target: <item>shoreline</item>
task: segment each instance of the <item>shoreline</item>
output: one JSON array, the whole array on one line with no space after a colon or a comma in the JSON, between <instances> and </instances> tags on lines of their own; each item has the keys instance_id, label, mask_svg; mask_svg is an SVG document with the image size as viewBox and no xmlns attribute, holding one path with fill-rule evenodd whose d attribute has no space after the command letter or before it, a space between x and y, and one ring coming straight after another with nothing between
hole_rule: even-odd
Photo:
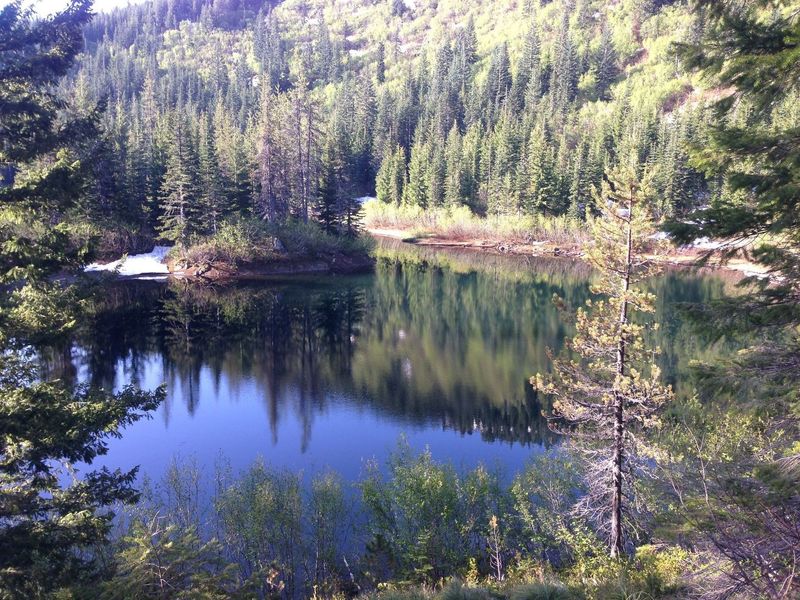
<instances>
[{"instance_id":1,"label":"shoreline","mask_svg":"<svg viewBox=\"0 0 800 600\"><path fill-rule=\"evenodd\" d=\"M502 241L472 238L462 239L455 239L429 234L422 236L415 236L408 230L393 228L368 227L364 230L375 238L392 239L413 245L446 248L458 248L480 252L488 252L507 256L534 257L540 256L568 258L586 262L584 253L579 244L558 244L548 240L532 243L516 243L512 240ZM674 267L729 272L745 277L774 278L762 266L742 258L732 258L723 262L718 256L710 255L705 262L700 262L710 253L709 249L669 246L670 252L650 255L647 257L658 263Z\"/></svg>"},{"instance_id":2,"label":"shoreline","mask_svg":"<svg viewBox=\"0 0 800 600\"><path fill-rule=\"evenodd\" d=\"M253 281L300 276L337 275L350 275L372 272L376 258L371 254L351 254L336 252L316 256L286 255L274 260L245 262L237 265L221 260L210 260L190 265L181 264L180 260L170 258L162 262L163 272L116 273L122 279L168 279L206 284L230 284L239 281ZM457 250L512 258L561 258L589 265L581 245L576 243L559 244L548 240L524 243L513 240L474 238L456 238L433 234L415 235L406 229L367 227L364 233L376 240L390 240L411 246ZM705 262L700 262L711 250L707 248L678 248L669 246L668 251L649 255L650 259L665 266L727 273L741 277L771 277L762 266L740 258L734 258L723 262L718 256L709 256Z\"/></svg>"},{"instance_id":3,"label":"shoreline","mask_svg":"<svg viewBox=\"0 0 800 600\"><path fill-rule=\"evenodd\" d=\"M346 275L372 272L375 260L370 255L336 253L329 255L314 257L289 256L273 261L244 263L240 265L232 265L223 261L210 261L184 267L178 267L175 260L167 260L168 273L166 277L178 280L203 283L218 283L225 284L240 281L254 281L275 278L310 275Z\"/></svg>"}]
</instances>

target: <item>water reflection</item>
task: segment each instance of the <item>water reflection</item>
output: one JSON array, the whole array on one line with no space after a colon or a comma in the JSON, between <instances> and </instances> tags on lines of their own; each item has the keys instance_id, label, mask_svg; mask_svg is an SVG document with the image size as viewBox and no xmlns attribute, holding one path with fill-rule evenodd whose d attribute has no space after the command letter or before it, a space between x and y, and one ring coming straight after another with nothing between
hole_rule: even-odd
<instances>
[{"instance_id":1,"label":"water reflection","mask_svg":"<svg viewBox=\"0 0 800 600\"><path fill-rule=\"evenodd\" d=\"M178 283L129 282L109 286L74 340L72 372L62 364L62 374L109 388L132 382L148 387L162 379L170 386L167 403L161 412L164 454L170 451L170 431L184 426L210 403L236 420L237 403L258 402L264 406L272 445L295 430L284 424L290 418L298 421L300 453L305 452L315 435L315 420L325 415L320 435L328 440L324 427L339 427L344 419L382 424L375 443L391 445L398 433L408 428L446 430L521 446L548 445L554 441L541 416L543 405L527 383L530 374L548 369L546 347L558 351L573 328L551 301L555 294L577 307L589 297L591 273L584 265L559 259L520 260L499 256L389 245L380 246L375 275L349 278L307 279L222 289L199 288ZM681 301L706 299L724 294L726 283L720 278L671 273L651 283L659 298L658 318L663 324L656 340L663 349L662 367L672 382L679 382L690 358L719 350L699 344L674 308ZM455 457L462 451L460 436L451 436L444 447ZM366 441L342 451L367 456L372 449ZM241 410L241 419L252 419L252 412Z\"/></svg>"}]
</instances>

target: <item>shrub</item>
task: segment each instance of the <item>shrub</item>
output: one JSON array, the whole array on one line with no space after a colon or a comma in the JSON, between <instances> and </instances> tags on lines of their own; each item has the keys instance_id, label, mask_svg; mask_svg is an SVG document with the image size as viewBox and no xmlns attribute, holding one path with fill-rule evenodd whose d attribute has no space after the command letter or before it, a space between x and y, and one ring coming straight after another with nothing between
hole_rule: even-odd
<instances>
[{"instance_id":1,"label":"shrub","mask_svg":"<svg viewBox=\"0 0 800 600\"><path fill-rule=\"evenodd\" d=\"M440 593L435 596L435 600L490 600L502 597L484 588L478 587L467 586L459 581L454 581L444 588Z\"/></svg>"},{"instance_id":2,"label":"shrub","mask_svg":"<svg viewBox=\"0 0 800 600\"><path fill-rule=\"evenodd\" d=\"M368 252L372 247L372 239L367 236L354 237L344 236L336 236L326 232L316 222L307 222L291 219L283 223L271 225L271 231L280 238L290 254L314 257L329 254L341 253L352 254Z\"/></svg>"},{"instance_id":3,"label":"shrub","mask_svg":"<svg viewBox=\"0 0 800 600\"><path fill-rule=\"evenodd\" d=\"M265 262L281 259L287 253L294 257L317 257L336 253L355 254L367 253L372 247L372 238L362 237L336 236L326 232L315 222L304 223L293 219L280 223L268 223L251 217L250 219L235 219L224 221L213 235L194 239L189 247L182 251L182 257L190 266L217 261L236 266L248 263Z\"/></svg>"},{"instance_id":4,"label":"shrub","mask_svg":"<svg viewBox=\"0 0 800 600\"><path fill-rule=\"evenodd\" d=\"M638 548L627 572L627 577L636 587L652 597L657 597L674 592L681 587L681 576L685 572L689 556L685 550L674 547L659 549L651 545L646 545Z\"/></svg>"},{"instance_id":5,"label":"shrub","mask_svg":"<svg viewBox=\"0 0 800 600\"><path fill-rule=\"evenodd\" d=\"M406 444L401 443L399 450L390 458L387 478L383 478L376 464L370 466L366 477L360 485L368 520L370 557L383 579L398 578L430 583L467 570L470 557L483 555L486 564L486 545L490 520L502 503L502 492L496 475L480 467L466 476L459 476L453 467L435 462L428 450L415 456Z\"/></svg>"},{"instance_id":6,"label":"shrub","mask_svg":"<svg viewBox=\"0 0 800 600\"><path fill-rule=\"evenodd\" d=\"M414 587L416 588L404 589L394 589L386 590L363 596L359 596L364 600L430 600L432 596L423 589Z\"/></svg>"},{"instance_id":7,"label":"shrub","mask_svg":"<svg viewBox=\"0 0 800 600\"><path fill-rule=\"evenodd\" d=\"M509 600L577 600L578 596L563 585L550 583L535 583L517 587L511 590L509 596Z\"/></svg>"},{"instance_id":8,"label":"shrub","mask_svg":"<svg viewBox=\"0 0 800 600\"><path fill-rule=\"evenodd\" d=\"M173 463L161 484L149 486L115 547L116 581L102 593L112 598L117 590L131 595L150 593L161 580L167 581L178 598L199 590L241 591L246 588L258 596L333 598L376 586L389 589L365 597L377 600L487 600L494 597L512 600L655 600L679 592L690 554L677 548L640 547L632 560L611 560L601 539L569 513L579 491L576 469L563 449L537 456L507 490L496 475L481 466L462 475L451 464L435 462L429 451L414 453L404 441L383 470L372 464L360 484L362 495L357 518L364 528L356 531L351 525L356 515L347 501L339 476L326 472L305 483L302 475L266 466L260 461L234 479L229 467L218 469L216 493L209 519L204 518L199 466L194 461ZM457 580L436 591L450 577L462 577L467 583ZM496 556L503 558L500 573L496 570ZM366 534L349 539L355 532Z\"/></svg>"},{"instance_id":9,"label":"shrub","mask_svg":"<svg viewBox=\"0 0 800 600\"><path fill-rule=\"evenodd\" d=\"M253 466L236 482L223 490L215 503L223 541L246 575L273 568L279 573L279 578L290 594L294 592L301 558L303 503L300 476L289 472L270 469L259 461Z\"/></svg>"},{"instance_id":10,"label":"shrub","mask_svg":"<svg viewBox=\"0 0 800 600\"><path fill-rule=\"evenodd\" d=\"M574 553L574 529L569 517L572 507L580 496L581 482L577 467L564 450L558 449L537 455L531 459L524 471L516 476L511 488L511 494L520 525L516 530L519 546L532 556L543 557L557 566L562 566L570 561Z\"/></svg>"},{"instance_id":11,"label":"shrub","mask_svg":"<svg viewBox=\"0 0 800 600\"><path fill-rule=\"evenodd\" d=\"M238 265L249 262L265 261L274 259L278 257L276 238L266 223L255 219L236 219L222 222L216 233L208 237L196 239L184 252L184 257L188 264L193 265L216 261L220 261L233 265Z\"/></svg>"},{"instance_id":12,"label":"shrub","mask_svg":"<svg viewBox=\"0 0 800 600\"><path fill-rule=\"evenodd\" d=\"M135 519L126 535L120 542L115 556L116 572L111 579L103 584L100 596L109 600L132 598L214 598L233 597L236 592L243 592L245 584L236 575L235 565L229 564L222 558L222 548L216 541L202 542L193 528L184 528L157 514L148 517Z\"/></svg>"}]
</instances>

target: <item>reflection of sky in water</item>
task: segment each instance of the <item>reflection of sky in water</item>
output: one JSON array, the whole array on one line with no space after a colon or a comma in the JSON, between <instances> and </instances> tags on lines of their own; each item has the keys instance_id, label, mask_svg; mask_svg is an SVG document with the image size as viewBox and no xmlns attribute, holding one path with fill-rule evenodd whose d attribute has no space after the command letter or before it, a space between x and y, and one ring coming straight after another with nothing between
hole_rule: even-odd
<instances>
[{"instance_id":1,"label":"reflection of sky in water","mask_svg":"<svg viewBox=\"0 0 800 600\"><path fill-rule=\"evenodd\" d=\"M126 430L122 439L112 440L110 453L96 461L96 465L127 469L141 464L141 472L157 478L169 465L173 457L195 457L201 466L210 470L221 455L228 459L236 471L247 467L260 455L271 465L311 473L331 468L349 481L358 478L366 460L375 459L384 462L403 434L413 449L421 450L428 445L436 459L449 460L459 467L470 468L480 463L502 467L503 472L509 474L519 469L537 448L504 442L486 443L478 433L464 434L444 427L442 422L421 425L383 416L367 404L344 397L325 394L326 402L322 408L314 407L310 419L298 390L290 388L271 415L270 404L257 382L246 377L232 385L224 373L216 381L209 369L201 369L198 382L191 386L177 378L171 380L165 376L160 355L152 354L142 364L140 384L144 388L152 388L164 381L168 382L168 399L150 419L135 424ZM117 385L128 382L126 364L118 364Z\"/></svg>"},{"instance_id":2,"label":"reflection of sky in water","mask_svg":"<svg viewBox=\"0 0 800 600\"><path fill-rule=\"evenodd\" d=\"M466 263L456 254L433 255L418 249L379 263L374 276L268 283L219 291L152 284L107 289L106 303L76 341L73 362L75 379L118 388L131 381L148 390L166 382L169 397L152 418L130 426L97 464L128 469L139 464L143 472L157 479L175 457L194 458L210 475L220 455L239 471L261 456L271 465L309 473L332 468L348 480L356 479L368 459L384 462L403 435L416 451L429 446L435 458L469 469L482 462L512 475L548 438L540 403L527 382L531 374L548 370L547 346L559 350L572 326L552 303L554 293L578 307L588 298L588 270L572 262L543 260L508 262L505 258L471 253ZM675 383L691 359L718 351L701 343L673 309L678 302L703 300L722 294L725 284L712 277L668 275L652 283L652 290L660 299L656 317L662 325L656 341L664 351L661 369Z\"/></svg>"}]
</instances>

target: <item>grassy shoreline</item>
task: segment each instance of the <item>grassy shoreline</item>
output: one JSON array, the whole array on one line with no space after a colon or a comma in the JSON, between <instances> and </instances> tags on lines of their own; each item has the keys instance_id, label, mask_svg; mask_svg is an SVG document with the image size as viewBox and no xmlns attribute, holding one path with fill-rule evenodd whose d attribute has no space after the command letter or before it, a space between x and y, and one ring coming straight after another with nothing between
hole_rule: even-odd
<instances>
[{"instance_id":1,"label":"grassy shoreline","mask_svg":"<svg viewBox=\"0 0 800 600\"><path fill-rule=\"evenodd\" d=\"M476 216L465 207L425 209L407 206L391 206L372 200L365 204L364 224L367 232L374 237L395 239L408 243L425 246L453 247L521 256L560 256L583 260L585 256L584 249L591 240L591 223L564 216L555 217L539 216ZM730 271L744 276L769 277L762 265L754 263L745 256L737 256L723 260L720 256L708 253L722 247L723 242L711 242L691 247L678 247L662 240L655 240L649 256L652 260L672 266Z\"/></svg>"}]
</instances>

